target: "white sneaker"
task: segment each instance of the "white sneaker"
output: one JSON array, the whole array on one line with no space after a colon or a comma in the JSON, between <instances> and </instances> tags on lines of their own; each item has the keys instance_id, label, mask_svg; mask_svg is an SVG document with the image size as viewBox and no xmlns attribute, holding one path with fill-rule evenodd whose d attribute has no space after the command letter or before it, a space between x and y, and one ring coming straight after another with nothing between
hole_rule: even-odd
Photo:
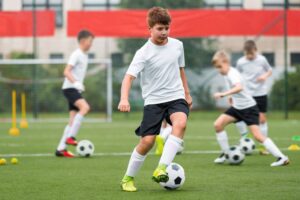
<instances>
[{"instance_id":1,"label":"white sneaker","mask_svg":"<svg viewBox=\"0 0 300 200\"><path fill-rule=\"evenodd\" d=\"M225 154L223 152L219 157L214 160L214 163L219 164L223 164L226 160Z\"/></svg>"},{"instance_id":2,"label":"white sneaker","mask_svg":"<svg viewBox=\"0 0 300 200\"><path fill-rule=\"evenodd\" d=\"M289 160L287 156L283 157L281 157L277 159L277 161L272 163L271 166L272 167L281 166L288 165L290 161Z\"/></svg>"}]
</instances>

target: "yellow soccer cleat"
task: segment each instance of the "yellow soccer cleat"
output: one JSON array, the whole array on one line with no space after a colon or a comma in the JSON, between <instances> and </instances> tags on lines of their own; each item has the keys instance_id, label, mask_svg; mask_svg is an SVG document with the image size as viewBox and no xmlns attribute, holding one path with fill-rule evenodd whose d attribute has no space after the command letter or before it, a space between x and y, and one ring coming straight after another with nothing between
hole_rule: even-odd
<instances>
[{"instance_id":1,"label":"yellow soccer cleat","mask_svg":"<svg viewBox=\"0 0 300 200\"><path fill-rule=\"evenodd\" d=\"M133 177L125 176L124 177L121 182L121 187L123 191L130 192L136 192L137 190L137 189L134 185L134 181Z\"/></svg>"},{"instance_id":2,"label":"yellow soccer cleat","mask_svg":"<svg viewBox=\"0 0 300 200\"><path fill-rule=\"evenodd\" d=\"M154 172L152 178L152 180L158 183L161 182L167 182L169 179L168 173L166 171L166 167L168 166L164 165L159 165Z\"/></svg>"},{"instance_id":3,"label":"yellow soccer cleat","mask_svg":"<svg viewBox=\"0 0 300 200\"><path fill-rule=\"evenodd\" d=\"M164 139L159 135L157 135L156 138L156 146L155 155L162 155L163 150L164 146Z\"/></svg>"}]
</instances>

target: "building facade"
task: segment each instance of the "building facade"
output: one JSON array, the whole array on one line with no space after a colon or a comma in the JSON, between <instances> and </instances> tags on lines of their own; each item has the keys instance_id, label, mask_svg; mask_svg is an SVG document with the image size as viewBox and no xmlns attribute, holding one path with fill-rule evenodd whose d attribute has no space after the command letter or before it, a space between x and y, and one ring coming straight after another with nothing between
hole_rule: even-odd
<instances>
[{"instance_id":1,"label":"building facade","mask_svg":"<svg viewBox=\"0 0 300 200\"><path fill-rule=\"evenodd\" d=\"M67 58L70 54L77 46L76 38L71 37L67 37L67 11L94 10L110 10L119 9L119 4L121 0L0 0L0 11L12 11L33 10L33 1L37 10L46 10L51 9L55 11L56 15L56 24L55 35L50 37L40 37L35 41L37 42L36 57L46 59L63 58ZM212 9L282 9L284 4L284 0L205 0L205 8ZM272 65L281 67L284 66L284 44L283 37L269 37L263 36L256 39L259 49L268 59ZM9 58L10 53L15 51L18 52L33 53L33 39L30 37L2 37L0 40L0 58ZM97 37L90 52L90 58L106 58L110 57L112 53L118 53L119 51L116 38L102 37ZM233 60L235 60L242 55L242 45L245 40L255 38L252 36L243 36L225 37L216 37L218 48L226 49L231 52ZM288 63L291 67L296 64L300 64L300 37L288 37ZM289 9L300 9L300 0L288 0Z\"/></svg>"}]
</instances>

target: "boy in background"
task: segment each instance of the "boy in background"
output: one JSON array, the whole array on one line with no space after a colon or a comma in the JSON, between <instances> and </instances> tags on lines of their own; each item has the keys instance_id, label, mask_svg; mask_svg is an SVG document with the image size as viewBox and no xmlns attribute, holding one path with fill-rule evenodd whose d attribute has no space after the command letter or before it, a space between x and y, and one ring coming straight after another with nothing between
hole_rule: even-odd
<instances>
[{"instance_id":1,"label":"boy in background","mask_svg":"<svg viewBox=\"0 0 300 200\"><path fill-rule=\"evenodd\" d=\"M87 53L91 47L94 37L92 33L86 30L83 30L78 33L77 38L79 44L79 48L74 51L71 55L68 62L67 66L65 68L64 73L65 79L62 87L63 93L68 102L69 110L69 123L65 126L64 132L60 141L55 154L59 157L75 157L71 152L67 151L67 145L71 145L76 146L77 144L76 136L79 130L84 117L88 113L90 109L89 105L85 99L81 95L85 90L84 84L84 80L86 73L88 65L88 55Z\"/></svg>"},{"instance_id":2,"label":"boy in background","mask_svg":"<svg viewBox=\"0 0 300 200\"><path fill-rule=\"evenodd\" d=\"M272 75L272 68L265 57L257 53L257 46L253 40L247 40L244 45L244 56L240 58L237 62L236 68L241 74L246 82L246 86L248 89L249 94L253 97L257 104L259 111L259 126L263 135L266 137L268 136L268 132L267 115L266 117L268 103L267 88L266 82L268 78ZM243 136L247 135L248 131L245 123L241 121L241 122L236 123L237 128L241 134ZM263 146L260 149L260 154L265 155L269 153Z\"/></svg>"}]
</instances>

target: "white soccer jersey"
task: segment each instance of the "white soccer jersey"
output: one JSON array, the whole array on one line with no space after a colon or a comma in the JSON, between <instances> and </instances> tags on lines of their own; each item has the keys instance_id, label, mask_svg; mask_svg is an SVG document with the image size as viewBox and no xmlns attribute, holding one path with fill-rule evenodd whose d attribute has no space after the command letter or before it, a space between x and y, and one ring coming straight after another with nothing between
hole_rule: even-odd
<instances>
[{"instance_id":1,"label":"white soccer jersey","mask_svg":"<svg viewBox=\"0 0 300 200\"><path fill-rule=\"evenodd\" d=\"M241 58L237 61L237 67L238 71L242 74L243 78L246 80L246 84L251 95L255 97L258 96L262 96L267 95L267 87L266 82L259 82L258 83L257 78L268 71L272 69L267 60L264 56L258 54L255 59L251 60L248 60L245 56Z\"/></svg>"},{"instance_id":2,"label":"white soccer jersey","mask_svg":"<svg viewBox=\"0 0 300 200\"><path fill-rule=\"evenodd\" d=\"M229 89L233 88L237 83L239 83L243 86L243 90L238 93L231 95L233 101L233 105L232 106L237 109L242 110L240 109L245 109L253 106L257 104L256 103L255 101L248 92L246 87L244 87L245 82L242 77L241 75L235 68L231 67L230 68L228 74L224 76L225 81L228 88Z\"/></svg>"},{"instance_id":3,"label":"white soccer jersey","mask_svg":"<svg viewBox=\"0 0 300 200\"><path fill-rule=\"evenodd\" d=\"M87 69L88 65L88 55L85 53L79 48L78 49L74 51L71 55L67 64L72 66L72 68L71 72L75 80L80 82L83 84ZM62 88L62 89L75 88L71 82L66 78L65 79Z\"/></svg>"},{"instance_id":4,"label":"white soccer jersey","mask_svg":"<svg viewBox=\"0 0 300 200\"><path fill-rule=\"evenodd\" d=\"M127 74L137 77L140 73L141 79L142 96L145 102L145 105L162 103L178 99L183 99L185 98L183 85L180 74L180 67L185 67L184 51L182 42L176 39L169 37L166 45L160 46L156 45L149 39L136 53L128 69Z\"/></svg>"}]
</instances>

